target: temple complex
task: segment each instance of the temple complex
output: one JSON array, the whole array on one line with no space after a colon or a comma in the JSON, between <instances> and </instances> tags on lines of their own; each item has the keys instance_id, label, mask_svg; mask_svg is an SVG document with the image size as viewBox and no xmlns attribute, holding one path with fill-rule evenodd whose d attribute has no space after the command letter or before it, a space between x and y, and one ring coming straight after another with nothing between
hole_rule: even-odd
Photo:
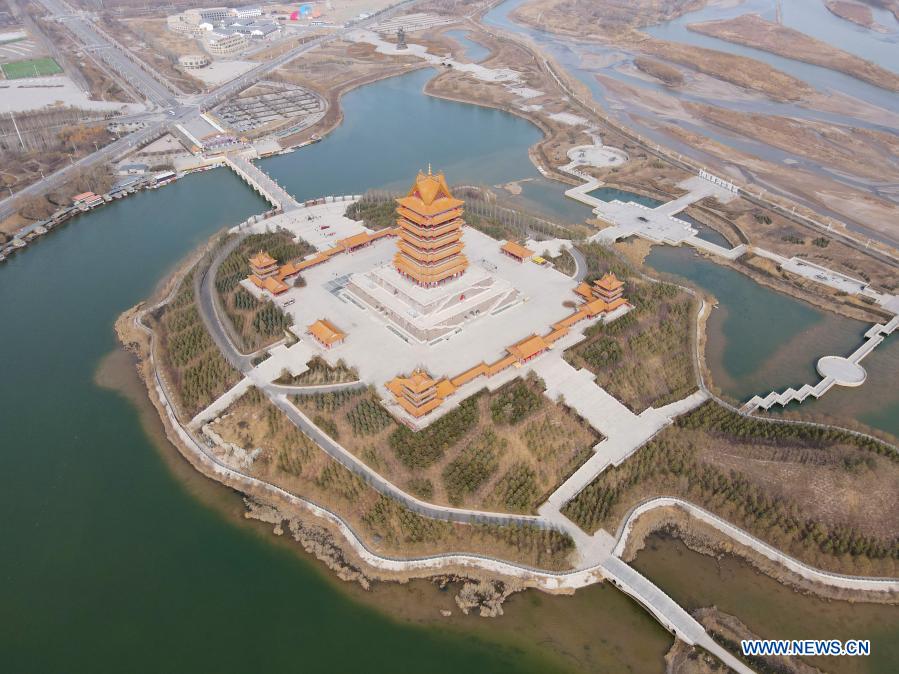
<instances>
[{"instance_id":1,"label":"temple complex","mask_svg":"<svg viewBox=\"0 0 899 674\"><path fill-rule=\"evenodd\" d=\"M405 197L397 199L397 227L393 230L398 238L392 265L382 265L367 273L353 274L346 287L348 293L389 320L395 331L408 341L431 342L444 338L460 330L466 323L508 308L521 301L520 293L512 284L469 262L463 251L463 201L453 196L442 173L433 174L420 173Z\"/></svg>"},{"instance_id":2,"label":"temple complex","mask_svg":"<svg viewBox=\"0 0 899 674\"><path fill-rule=\"evenodd\" d=\"M242 284L255 295L287 293L275 302L290 309L296 324L306 326L303 332L290 329L305 342L300 352L319 351L329 363L338 358L357 366L361 380L379 387L385 407L401 422L414 429L421 429L482 387L501 385L550 350L565 350L582 338L584 326L598 320L613 321L631 309L624 295L624 283L610 272L591 282L579 282L547 265L533 264L534 252L517 241L500 242L464 224L464 202L453 195L443 174L419 172L409 190L395 202L396 225L375 231L367 229L324 244L306 258L280 264L262 250L249 259L251 274ZM308 271L307 284L294 288L290 278ZM564 299L578 297L576 304ZM395 238L395 244L380 239Z\"/></svg>"}]
</instances>

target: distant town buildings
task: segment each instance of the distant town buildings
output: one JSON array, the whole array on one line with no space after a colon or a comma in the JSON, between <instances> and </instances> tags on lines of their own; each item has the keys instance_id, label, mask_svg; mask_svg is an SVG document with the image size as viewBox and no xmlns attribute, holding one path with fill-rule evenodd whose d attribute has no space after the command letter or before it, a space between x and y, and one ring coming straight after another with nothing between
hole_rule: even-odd
<instances>
[{"instance_id":1,"label":"distant town buildings","mask_svg":"<svg viewBox=\"0 0 899 674\"><path fill-rule=\"evenodd\" d=\"M211 31L204 36L204 46L211 55L220 57L233 55L239 53L244 50L249 46L249 42L245 36L239 33L235 33L214 31Z\"/></svg>"},{"instance_id":2,"label":"distant town buildings","mask_svg":"<svg viewBox=\"0 0 899 674\"><path fill-rule=\"evenodd\" d=\"M209 54L218 57L229 56L241 52L250 46L250 41L272 39L280 34L281 29L277 22L262 18L262 10L258 7L227 8L222 7L190 9L167 17L167 26L171 31L187 34L201 40ZM204 65L184 65L185 68L200 68ZM200 63L196 59L191 63Z\"/></svg>"},{"instance_id":3,"label":"distant town buildings","mask_svg":"<svg viewBox=\"0 0 899 674\"><path fill-rule=\"evenodd\" d=\"M180 56L178 60L181 67L187 69L199 69L207 66L210 64L210 60L208 56L204 54L189 54Z\"/></svg>"}]
</instances>

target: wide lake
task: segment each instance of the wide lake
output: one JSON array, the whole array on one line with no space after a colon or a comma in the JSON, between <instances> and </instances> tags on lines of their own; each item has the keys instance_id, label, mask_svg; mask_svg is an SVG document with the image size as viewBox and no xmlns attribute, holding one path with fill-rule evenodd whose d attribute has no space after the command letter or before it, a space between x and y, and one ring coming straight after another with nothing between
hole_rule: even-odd
<instances>
[{"instance_id":1,"label":"wide lake","mask_svg":"<svg viewBox=\"0 0 899 674\"><path fill-rule=\"evenodd\" d=\"M0 649L4 672L194 672L301 671L432 672L663 671L662 657L672 640L645 612L612 588L597 586L568 599L530 593L513 599L501 620L438 616L437 607L454 608L450 596L425 583L381 588L368 595L334 581L322 567L261 528L240 521L241 501L232 493L199 477L168 448L126 360L103 361L117 346L111 326L121 312L144 298L183 257L213 233L264 209L265 205L233 175L221 169L188 177L159 190L141 193L80 217L0 267L0 342L2 346L0 510L4 515ZM345 123L319 144L261 163L299 198L377 188L404 188L411 175L429 161L453 180L495 185L527 178L544 211L561 219L582 220L587 210L562 197L562 188L540 180L526 155L538 132L526 122L506 114L421 96L421 87L430 73L422 72L372 85L345 97ZM104 382L132 396L132 400L94 382L99 368ZM771 322L762 320L757 329L766 334Z\"/></svg>"}]
</instances>

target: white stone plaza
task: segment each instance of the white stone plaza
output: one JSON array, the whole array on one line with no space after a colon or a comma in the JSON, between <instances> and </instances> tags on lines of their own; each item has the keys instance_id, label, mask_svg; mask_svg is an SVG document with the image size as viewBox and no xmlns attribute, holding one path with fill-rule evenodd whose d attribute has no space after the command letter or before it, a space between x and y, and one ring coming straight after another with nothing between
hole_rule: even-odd
<instances>
[{"instance_id":1,"label":"white stone plaza","mask_svg":"<svg viewBox=\"0 0 899 674\"><path fill-rule=\"evenodd\" d=\"M272 298L245 280L244 287L258 298L271 299L291 315L294 324L291 331L302 340L302 348L272 349L270 358L263 363L267 374L276 376L284 369L300 373L311 356L318 354L334 365L339 359L356 368L362 381L380 387L393 377L424 366L433 377L452 377L482 362L493 362L507 355L507 347L534 334L546 334L552 325L573 313L563 302L576 302L575 280L547 265L518 261L501 252L501 242L465 225L462 236L470 266L464 275L434 290L426 290L397 275L391 264L398 245L395 237L385 237L352 252L334 255L330 260L301 272L306 284ZM368 289L372 275L389 279L407 294L406 303L422 295L444 302L455 297L442 311L458 318L458 289L487 285L483 298L489 299L489 307L480 311L468 311L481 303L476 292L472 306L462 302L464 320L439 338L418 341L387 315L353 294L348 287L354 279ZM284 229L314 245L320 251L333 247L340 239L369 231L361 223L344 216L354 199L344 196L241 227L241 231L260 232ZM325 318L347 335L343 343L326 348L305 333L308 325ZM571 336L555 345L553 350L568 348L594 320L585 320L573 328ZM508 372L488 380L491 388L523 372L513 367ZM471 383L471 393L489 383L482 378ZM440 311L427 317L430 322L443 315ZM467 388L454 398L463 399L468 393Z\"/></svg>"},{"instance_id":2,"label":"white stone plaza","mask_svg":"<svg viewBox=\"0 0 899 674\"><path fill-rule=\"evenodd\" d=\"M437 288L422 288L400 275L389 263L364 273L352 274L346 288L354 300L360 301L370 309L381 314L402 337L408 341L435 343L461 331L473 322L489 315L499 314L522 301L520 293L508 280L498 277L477 265L470 265L464 275L446 282Z\"/></svg>"}]
</instances>

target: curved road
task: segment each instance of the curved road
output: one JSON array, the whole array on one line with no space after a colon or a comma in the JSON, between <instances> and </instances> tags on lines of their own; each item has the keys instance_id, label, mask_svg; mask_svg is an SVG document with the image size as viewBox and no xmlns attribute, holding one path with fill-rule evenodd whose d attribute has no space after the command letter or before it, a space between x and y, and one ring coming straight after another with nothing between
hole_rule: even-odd
<instances>
[{"instance_id":1,"label":"curved road","mask_svg":"<svg viewBox=\"0 0 899 674\"><path fill-rule=\"evenodd\" d=\"M562 528L538 516L515 515L446 507L423 502L407 493L379 474L313 424L289 399L284 387L266 382L254 382L267 396L269 400L286 414L288 418L330 456L381 493L395 499L414 512L433 519L471 524L529 525L544 529L558 529ZM204 324L216 344L229 362L245 377L250 376L254 368L251 355L241 354L234 346L229 337L219 314L214 283L216 271L225 258L238 246L245 235L238 235L219 249L208 268L199 276L195 278L195 290L198 309ZM572 524L565 533L572 534L575 528Z\"/></svg>"}]
</instances>

